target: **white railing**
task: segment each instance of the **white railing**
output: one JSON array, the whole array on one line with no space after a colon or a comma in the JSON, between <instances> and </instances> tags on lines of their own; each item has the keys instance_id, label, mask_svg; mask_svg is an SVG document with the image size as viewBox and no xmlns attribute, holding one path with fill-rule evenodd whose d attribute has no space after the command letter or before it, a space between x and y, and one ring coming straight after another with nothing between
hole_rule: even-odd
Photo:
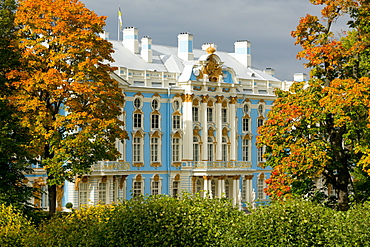
<instances>
[{"instance_id":1,"label":"white railing","mask_svg":"<svg viewBox=\"0 0 370 247\"><path fill-rule=\"evenodd\" d=\"M130 169L130 163L126 162L118 161L99 161L91 167L91 170L94 172L101 172L118 171L129 171Z\"/></svg>"},{"instance_id":2,"label":"white railing","mask_svg":"<svg viewBox=\"0 0 370 247\"><path fill-rule=\"evenodd\" d=\"M192 161L188 162L183 162L182 164L182 168L185 169L196 169L215 170L219 170L240 169L251 169L252 165L251 166L251 162L241 161Z\"/></svg>"}]
</instances>

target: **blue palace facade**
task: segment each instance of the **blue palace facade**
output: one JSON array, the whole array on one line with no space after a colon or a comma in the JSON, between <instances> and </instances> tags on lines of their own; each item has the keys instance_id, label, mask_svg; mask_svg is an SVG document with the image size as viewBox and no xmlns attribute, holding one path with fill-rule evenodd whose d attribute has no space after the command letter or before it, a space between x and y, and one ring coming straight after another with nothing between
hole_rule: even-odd
<instances>
[{"instance_id":1,"label":"blue palace facade","mask_svg":"<svg viewBox=\"0 0 370 247\"><path fill-rule=\"evenodd\" d=\"M206 43L199 49L193 49L193 35L188 33L178 34L178 47L172 47L152 44L152 38L145 36L138 40L138 29L131 27L124 29L123 41L110 40L107 33L100 35L112 43L115 51L112 55L115 61L112 65L118 68L111 76L121 84L125 99L122 116L129 139L123 142L117 141L116 145L121 154L120 158L114 161L102 161L92 166L91 173L80 177L73 183L66 182L57 188L57 210L64 210L66 203L71 202L75 208L88 204L107 204L142 194L147 195L165 194L176 197L185 191L211 197L228 197L235 205L242 206L268 200L263 190L265 186L265 179L269 177L270 170L261 168L264 149L256 147L257 128L263 124L275 98L273 90L283 86L283 82L274 77L274 69L258 70L251 65L251 43L245 39L234 43L235 51L231 53L218 51L214 43ZM46 175L42 168L36 170L29 178L30 186L38 187L46 190ZM36 207L48 208L46 194L35 200Z\"/></svg>"}]
</instances>

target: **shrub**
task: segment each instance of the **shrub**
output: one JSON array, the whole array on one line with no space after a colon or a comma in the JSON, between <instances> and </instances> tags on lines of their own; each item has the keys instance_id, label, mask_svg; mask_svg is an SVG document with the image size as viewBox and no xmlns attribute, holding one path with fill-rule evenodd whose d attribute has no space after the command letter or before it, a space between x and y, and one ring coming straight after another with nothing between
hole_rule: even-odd
<instances>
[{"instance_id":1,"label":"shrub","mask_svg":"<svg viewBox=\"0 0 370 247\"><path fill-rule=\"evenodd\" d=\"M79 210L75 210L71 213L58 215L40 225L37 233L30 234L27 239L27 246L108 246L103 244L105 234L104 229L114 207L110 205L99 205L97 206L87 206Z\"/></svg>"},{"instance_id":2,"label":"shrub","mask_svg":"<svg viewBox=\"0 0 370 247\"><path fill-rule=\"evenodd\" d=\"M107 228L109 239L107 242L111 243L117 240L118 246L236 246L241 245L242 236L239 233L239 229L244 225L245 214L235 209L227 199L206 199L196 196L185 194L182 199L177 199L165 196L143 198L127 201L123 204L117 206L112 218L108 223Z\"/></svg>"},{"instance_id":3,"label":"shrub","mask_svg":"<svg viewBox=\"0 0 370 247\"><path fill-rule=\"evenodd\" d=\"M6 206L0 203L0 246L23 246L25 242L25 236L29 234L34 230L30 222L27 218L23 216L21 212L14 208L14 206Z\"/></svg>"},{"instance_id":4,"label":"shrub","mask_svg":"<svg viewBox=\"0 0 370 247\"><path fill-rule=\"evenodd\" d=\"M260 207L247 216L248 222L243 230L245 235L248 240L247 246L329 246L333 240L332 237L336 236L336 232L331 231L331 227L335 211L310 202L299 200L290 200L283 202L276 202L269 206Z\"/></svg>"}]
</instances>

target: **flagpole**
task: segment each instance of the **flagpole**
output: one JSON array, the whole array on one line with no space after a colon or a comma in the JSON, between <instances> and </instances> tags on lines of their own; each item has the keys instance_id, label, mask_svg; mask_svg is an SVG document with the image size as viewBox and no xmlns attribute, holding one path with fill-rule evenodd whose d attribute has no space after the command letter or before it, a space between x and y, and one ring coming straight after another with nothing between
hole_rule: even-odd
<instances>
[{"instance_id":1,"label":"flagpole","mask_svg":"<svg viewBox=\"0 0 370 247\"><path fill-rule=\"evenodd\" d=\"M118 42L120 39L120 32L122 29L122 13L119 5L118 14Z\"/></svg>"},{"instance_id":2,"label":"flagpole","mask_svg":"<svg viewBox=\"0 0 370 247\"><path fill-rule=\"evenodd\" d=\"M118 42L120 39L120 22L119 17L120 11L120 7L119 5L118 16L117 22L118 26L117 24L118 28L118 37L117 35L118 38Z\"/></svg>"}]
</instances>

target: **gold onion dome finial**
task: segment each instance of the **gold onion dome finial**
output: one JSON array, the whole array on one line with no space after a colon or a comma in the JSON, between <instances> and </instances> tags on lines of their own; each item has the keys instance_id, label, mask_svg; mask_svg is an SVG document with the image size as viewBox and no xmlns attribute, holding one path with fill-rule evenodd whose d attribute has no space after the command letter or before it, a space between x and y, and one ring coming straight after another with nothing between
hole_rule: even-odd
<instances>
[{"instance_id":1,"label":"gold onion dome finial","mask_svg":"<svg viewBox=\"0 0 370 247\"><path fill-rule=\"evenodd\" d=\"M216 49L215 48L210 46L210 48L209 46L206 50L207 53L212 54L216 52Z\"/></svg>"}]
</instances>

